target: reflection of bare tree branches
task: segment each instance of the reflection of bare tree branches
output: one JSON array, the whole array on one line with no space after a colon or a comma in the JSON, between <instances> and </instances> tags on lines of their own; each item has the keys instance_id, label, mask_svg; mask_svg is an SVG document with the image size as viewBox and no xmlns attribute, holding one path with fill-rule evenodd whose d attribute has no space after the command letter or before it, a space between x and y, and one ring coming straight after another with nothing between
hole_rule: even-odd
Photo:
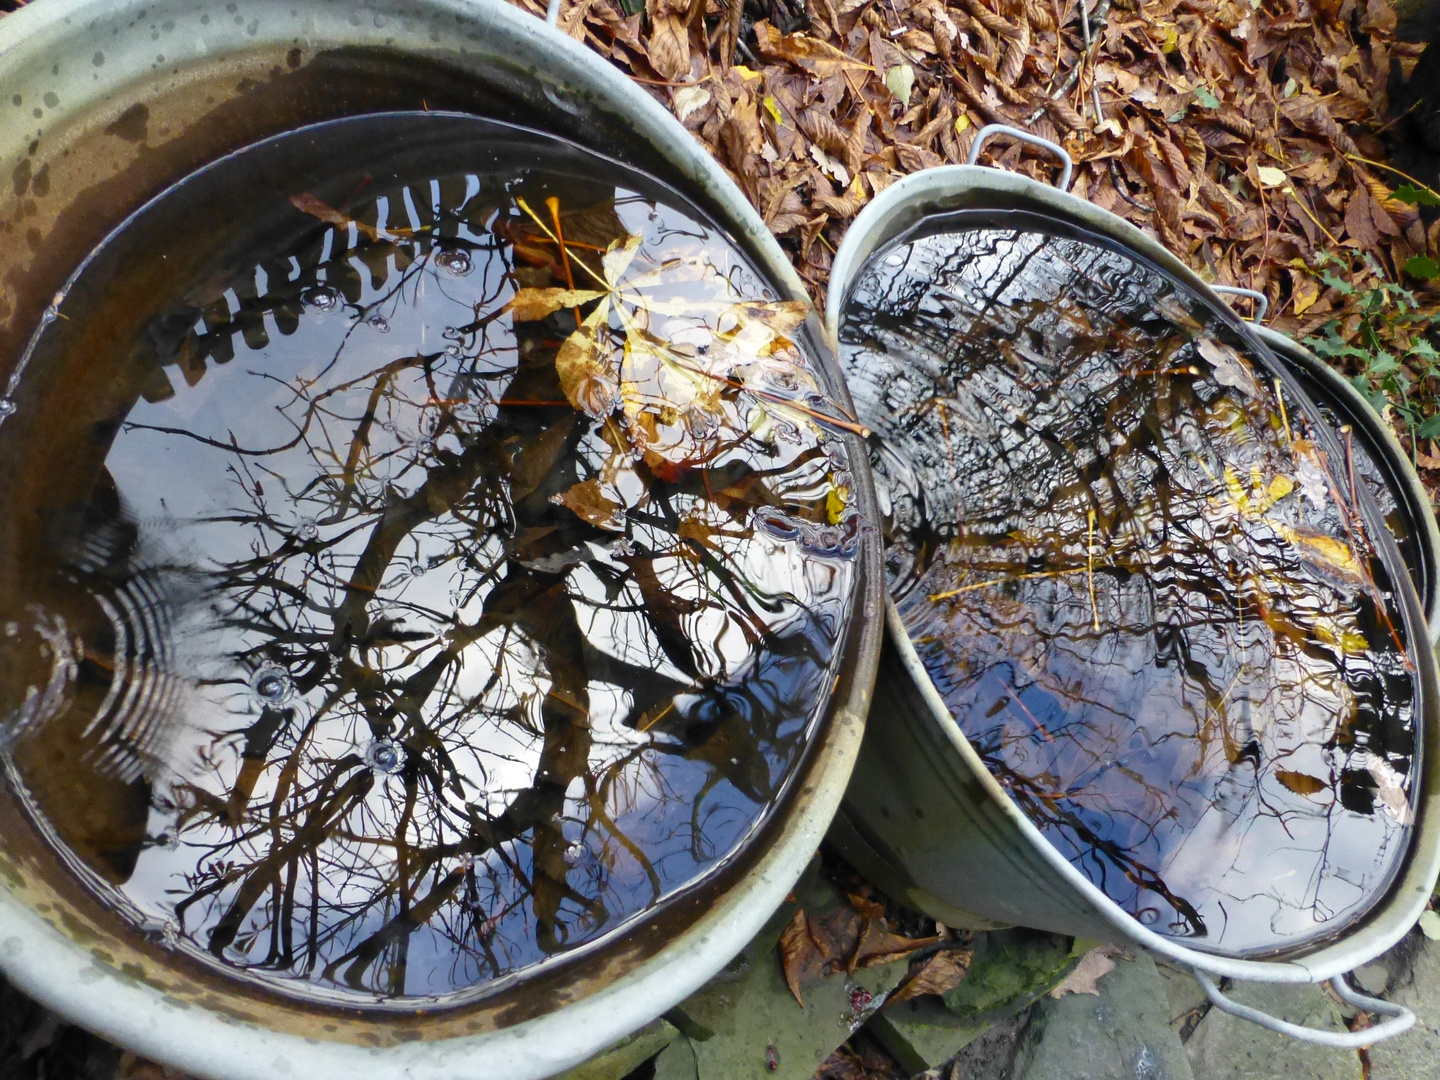
<instances>
[{"instance_id":1,"label":"reflection of bare tree branches","mask_svg":"<svg viewBox=\"0 0 1440 1080\"><path fill-rule=\"evenodd\" d=\"M471 176L447 209L423 186L374 192L344 216L311 195L296 204L321 218L292 250L259 259L264 279L211 285L226 297L161 319L161 352L191 383L226 389L210 399L158 384L127 418L108 461L135 518L163 505L170 547L194 555L209 610L188 617L202 727L179 774L157 778L150 839L124 889L138 905L170 913L181 934L224 962L381 997L460 991L593 940L693 882L736 851L780 794L818 717L847 618L855 528L842 447L809 417L814 378L790 336L796 321L725 244L677 210L629 195L554 212L557 239L535 229L506 186ZM574 325L571 302L522 322L510 302L581 268L611 280L610 323L592 321L594 377L616 377L615 409L597 416L575 408L555 356ZM142 480L164 452L186 461L195 481L149 491ZM238 424L225 398L255 402ZM614 270L617 249L631 254L628 271Z\"/></svg>"},{"instance_id":2,"label":"reflection of bare tree branches","mask_svg":"<svg viewBox=\"0 0 1440 1080\"><path fill-rule=\"evenodd\" d=\"M860 413L887 441L875 464L889 478L892 590L931 678L992 770L1055 845L1115 900L1156 928L1229 949L1269 948L1315 938L1339 914L1357 914L1382 893L1397 864L1404 814L1355 812L1355 759L1381 750L1404 769L1413 750L1413 686L1368 526L1321 451L1308 408L1284 406L1236 346L1244 343L1162 274L1096 241L979 220L902 246L858 284L842 339ZM1386 785L1373 768L1364 783Z\"/></svg>"}]
</instances>

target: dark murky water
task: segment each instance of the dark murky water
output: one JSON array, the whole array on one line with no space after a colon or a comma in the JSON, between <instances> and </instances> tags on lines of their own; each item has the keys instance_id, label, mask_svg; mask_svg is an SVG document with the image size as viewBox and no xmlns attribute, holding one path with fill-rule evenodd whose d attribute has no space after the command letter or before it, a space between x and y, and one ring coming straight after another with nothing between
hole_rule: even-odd
<instances>
[{"instance_id":1,"label":"dark murky water","mask_svg":"<svg viewBox=\"0 0 1440 1080\"><path fill-rule=\"evenodd\" d=\"M1314 409L1274 377L1239 331L1162 273L1097 239L1020 215L956 215L872 261L854 290L842 329L842 361L861 416L882 438L873 454L889 529L888 583L931 679L990 768L1060 852L1144 925L1206 949L1246 955L1299 946L1335 932L1376 901L1401 864L1411 827L1418 685L1405 642L1420 639L1387 584L1403 564L1382 565L1375 543L1390 543L1376 509L1357 505L1345 449L1321 434Z\"/></svg>"},{"instance_id":2,"label":"dark murky water","mask_svg":"<svg viewBox=\"0 0 1440 1080\"><path fill-rule=\"evenodd\" d=\"M407 114L327 125L266 142L175 187L95 253L57 308L7 397L0 451L14 484L3 507L14 541L4 575L0 731L13 784L77 872L159 940L298 991L369 1001L471 991L598 939L713 873L744 846L787 788L832 688L852 608L857 528L844 446L819 416L828 407L800 341L801 306L777 302L734 244L658 184L547 137L466 118Z\"/></svg>"}]
</instances>

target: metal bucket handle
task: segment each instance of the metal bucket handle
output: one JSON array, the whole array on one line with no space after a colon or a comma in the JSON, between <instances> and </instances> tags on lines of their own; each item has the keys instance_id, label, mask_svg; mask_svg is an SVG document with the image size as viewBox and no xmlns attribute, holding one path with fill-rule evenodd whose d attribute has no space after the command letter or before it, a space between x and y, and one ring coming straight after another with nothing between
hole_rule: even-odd
<instances>
[{"instance_id":1,"label":"metal bucket handle","mask_svg":"<svg viewBox=\"0 0 1440 1080\"><path fill-rule=\"evenodd\" d=\"M1341 1032L1314 1029L1286 1021L1227 998L1208 975L1198 969L1190 970L1214 1007L1249 1022L1300 1041L1334 1048L1349 1049L1365 1047L1409 1030L1416 1022L1415 1014L1404 1006L1359 993L1352 988L1344 975L1334 977L1329 983L1341 1000L1356 1007L1388 1018L1378 1025L1357 1031Z\"/></svg>"},{"instance_id":2,"label":"metal bucket handle","mask_svg":"<svg viewBox=\"0 0 1440 1080\"><path fill-rule=\"evenodd\" d=\"M988 124L978 131L972 144L966 163L972 165L977 164L979 155L984 144L993 136L999 134L1007 135L1016 140L1047 150L1061 161L1063 169L1059 182L1055 186L1062 191L1068 191L1073 173L1073 160L1065 149L1057 143L1012 126L1001 124Z\"/></svg>"},{"instance_id":3,"label":"metal bucket handle","mask_svg":"<svg viewBox=\"0 0 1440 1080\"><path fill-rule=\"evenodd\" d=\"M1235 286L1219 285L1212 285L1211 289L1218 294L1240 296L1252 299L1255 304L1252 314L1246 321L1258 323L1263 322L1268 312L1269 301L1265 294L1257 290Z\"/></svg>"}]
</instances>

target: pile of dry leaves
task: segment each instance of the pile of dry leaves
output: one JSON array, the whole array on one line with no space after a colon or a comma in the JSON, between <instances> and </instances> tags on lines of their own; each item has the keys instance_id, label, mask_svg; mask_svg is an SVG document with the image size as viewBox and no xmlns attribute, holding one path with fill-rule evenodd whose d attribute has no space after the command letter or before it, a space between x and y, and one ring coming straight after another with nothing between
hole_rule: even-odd
<instances>
[{"instance_id":1,"label":"pile of dry leaves","mask_svg":"<svg viewBox=\"0 0 1440 1080\"><path fill-rule=\"evenodd\" d=\"M978 127L991 122L1014 124L1063 143L1078 163L1073 191L1158 237L1209 279L1266 291L1277 328L1302 336L1338 317L1343 335L1358 328L1353 307L1368 281L1399 280L1410 260L1437 253L1440 223L1427 230L1415 203L1429 194L1383 164L1392 60L1407 74L1420 47L1394 41L1395 14L1382 0L1086 0L988 0L644 0L563 0L561 28L642 81L714 153L786 246L817 297L823 294L833 253L849 221L868 200L903 175L931 165L963 162ZM1346 296L1323 280L1317 254L1341 255L1358 294ZM1042 177L1053 170L1029 149L1003 147L1002 163ZM516 0L538 14L540 0Z\"/></svg>"}]
</instances>

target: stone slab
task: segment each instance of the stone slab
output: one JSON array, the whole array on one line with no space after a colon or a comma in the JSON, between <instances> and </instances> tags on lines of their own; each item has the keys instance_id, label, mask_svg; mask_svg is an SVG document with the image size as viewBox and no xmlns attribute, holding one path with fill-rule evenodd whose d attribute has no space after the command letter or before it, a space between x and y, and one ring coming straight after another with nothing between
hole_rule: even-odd
<instances>
[{"instance_id":1,"label":"stone slab","mask_svg":"<svg viewBox=\"0 0 1440 1080\"><path fill-rule=\"evenodd\" d=\"M1362 1070L1357 1051L1333 1049L1300 1042L1211 1008L1185 1045L1196 1080L1361 1080ZM1293 1023L1339 1031L1347 1030L1338 1003L1317 985L1238 984L1225 992L1232 999ZM1440 1074L1440 1069L1426 1073L1427 1080Z\"/></svg>"},{"instance_id":2,"label":"stone slab","mask_svg":"<svg viewBox=\"0 0 1440 1080\"><path fill-rule=\"evenodd\" d=\"M1421 943L1407 977L1398 979L1386 997L1412 1009L1417 1014L1417 1024L1408 1032L1371 1047L1368 1052L1371 1064L1370 1080L1433 1080L1440 1075L1440 941L1427 940L1415 932Z\"/></svg>"},{"instance_id":3,"label":"stone slab","mask_svg":"<svg viewBox=\"0 0 1440 1080\"><path fill-rule=\"evenodd\" d=\"M836 910L843 900L827 881L818 878L806 887L797 889L797 900L785 905L766 928L722 973L666 1015L687 1037L695 1058L697 1080L809 1080L827 1057L872 1016L909 969L907 960L857 970L852 974L840 973L803 985L803 1008L787 987L775 942L798 906L817 918Z\"/></svg>"},{"instance_id":4,"label":"stone slab","mask_svg":"<svg viewBox=\"0 0 1440 1080\"><path fill-rule=\"evenodd\" d=\"M946 1009L938 997L925 996L889 1005L865 1027L909 1074L915 1074L936 1068L948 1061L992 1026L989 1020L958 1017Z\"/></svg>"},{"instance_id":5,"label":"stone slab","mask_svg":"<svg viewBox=\"0 0 1440 1080\"><path fill-rule=\"evenodd\" d=\"M1043 997L1032 1010L1030 1023L1019 1048L1013 1073L1017 1080L1198 1080L1213 1080L1208 1074L1193 1073L1177 1033L1171 1025L1171 1008L1163 980L1151 956L1140 951L1136 956L1117 956L1115 969L1098 979L1099 996L1073 992L1058 999Z\"/></svg>"}]
</instances>

